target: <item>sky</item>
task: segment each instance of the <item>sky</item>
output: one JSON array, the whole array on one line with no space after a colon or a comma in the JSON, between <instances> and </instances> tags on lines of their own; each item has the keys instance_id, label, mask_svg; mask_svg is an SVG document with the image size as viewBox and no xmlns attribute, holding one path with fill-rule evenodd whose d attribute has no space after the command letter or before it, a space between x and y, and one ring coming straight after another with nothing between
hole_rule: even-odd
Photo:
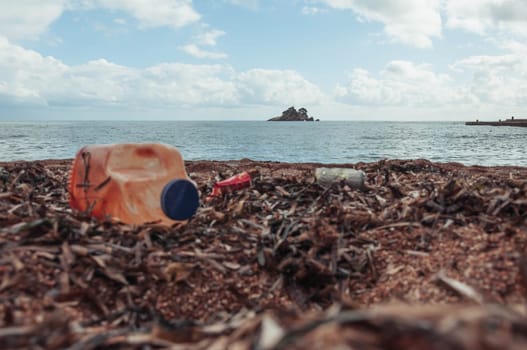
<instances>
[{"instance_id":1,"label":"sky","mask_svg":"<svg viewBox=\"0 0 527 350\"><path fill-rule=\"evenodd\" d=\"M511 117L527 117L527 1L520 0L0 0L0 120L263 120L279 115L290 106L306 108L311 116L325 120L494 120Z\"/></svg>"}]
</instances>

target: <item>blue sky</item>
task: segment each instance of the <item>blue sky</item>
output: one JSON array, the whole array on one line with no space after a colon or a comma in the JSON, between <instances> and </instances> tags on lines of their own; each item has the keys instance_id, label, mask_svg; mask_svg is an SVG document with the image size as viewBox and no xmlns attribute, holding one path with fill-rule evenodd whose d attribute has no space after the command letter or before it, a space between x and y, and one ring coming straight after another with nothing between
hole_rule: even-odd
<instances>
[{"instance_id":1,"label":"blue sky","mask_svg":"<svg viewBox=\"0 0 527 350\"><path fill-rule=\"evenodd\" d=\"M291 105L307 108L311 115L324 120L449 120L492 119L527 115L527 1L516 0L200 0L0 0L0 120L47 119L79 119L262 120L278 115Z\"/></svg>"}]
</instances>

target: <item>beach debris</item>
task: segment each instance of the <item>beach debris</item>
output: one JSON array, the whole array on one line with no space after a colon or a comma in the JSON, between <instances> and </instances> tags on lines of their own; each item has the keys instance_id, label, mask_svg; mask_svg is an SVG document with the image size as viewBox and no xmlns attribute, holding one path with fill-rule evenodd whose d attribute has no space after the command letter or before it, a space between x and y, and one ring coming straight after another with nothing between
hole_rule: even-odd
<instances>
[{"instance_id":1,"label":"beach debris","mask_svg":"<svg viewBox=\"0 0 527 350\"><path fill-rule=\"evenodd\" d=\"M333 168L321 167L315 169L315 176L317 183L323 186L330 186L335 183L339 183L348 185L352 188L361 188L364 186L366 175L363 171L358 170L349 168Z\"/></svg>"},{"instance_id":2,"label":"beach debris","mask_svg":"<svg viewBox=\"0 0 527 350\"><path fill-rule=\"evenodd\" d=\"M70 207L103 220L110 219L130 224L141 224L149 222L158 222L166 225L170 225L187 220L194 215L199 205L199 196L196 187L187 174L182 156L177 148L162 144L113 144L109 145L87 145L78 150L72 165L68 188Z\"/></svg>"},{"instance_id":3,"label":"beach debris","mask_svg":"<svg viewBox=\"0 0 527 350\"><path fill-rule=\"evenodd\" d=\"M232 176L224 180L216 182L213 186L212 192L210 194L207 199L209 201L216 197L220 196L224 194L250 187L252 182L251 181L251 176L249 172L245 171L238 174Z\"/></svg>"}]
</instances>

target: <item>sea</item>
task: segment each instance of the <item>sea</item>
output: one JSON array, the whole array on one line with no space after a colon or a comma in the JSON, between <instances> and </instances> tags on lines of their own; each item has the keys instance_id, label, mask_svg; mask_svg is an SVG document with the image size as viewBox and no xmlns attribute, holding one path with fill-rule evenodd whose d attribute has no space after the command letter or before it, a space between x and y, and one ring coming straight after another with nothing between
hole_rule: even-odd
<instances>
[{"instance_id":1,"label":"sea","mask_svg":"<svg viewBox=\"0 0 527 350\"><path fill-rule=\"evenodd\" d=\"M516 127L467 126L462 122L402 122L360 121L282 122L250 121L59 121L11 122L1 121L0 126L0 161L59 159L71 159L81 147L88 144L139 143L151 142L168 144L178 147L186 160L236 160L244 158L263 161L294 162L343 163L373 162L383 159L426 159L436 162L456 162L468 165L494 166L498 165L527 166L527 128Z\"/></svg>"}]
</instances>

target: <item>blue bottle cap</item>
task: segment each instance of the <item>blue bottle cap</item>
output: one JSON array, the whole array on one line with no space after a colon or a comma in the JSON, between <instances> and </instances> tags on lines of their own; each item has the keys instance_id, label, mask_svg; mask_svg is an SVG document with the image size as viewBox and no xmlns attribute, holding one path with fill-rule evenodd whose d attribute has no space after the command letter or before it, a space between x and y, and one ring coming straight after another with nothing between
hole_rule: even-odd
<instances>
[{"instance_id":1,"label":"blue bottle cap","mask_svg":"<svg viewBox=\"0 0 527 350\"><path fill-rule=\"evenodd\" d=\"M161 207L166 216L173 220L179 221L186 220L193 216L196 212L199 205L199 195L197 190L193 183L185 179L176 179L165 185L161 194Z\"/></svg>"}]
</instances>

